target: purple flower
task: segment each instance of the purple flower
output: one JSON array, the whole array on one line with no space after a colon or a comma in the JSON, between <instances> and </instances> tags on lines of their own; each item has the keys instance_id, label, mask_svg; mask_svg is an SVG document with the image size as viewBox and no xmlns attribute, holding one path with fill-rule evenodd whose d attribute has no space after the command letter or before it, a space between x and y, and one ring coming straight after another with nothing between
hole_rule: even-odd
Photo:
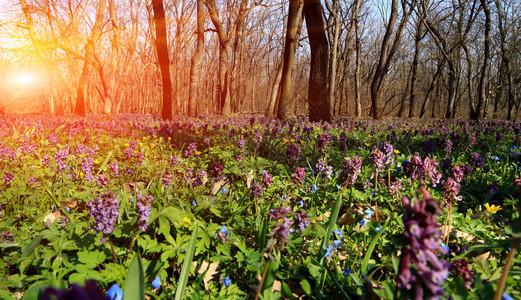
<instances>
[{"instance_id":1,"label":"purple flower","mask_svg":"<svg viewBox=\"0 0 521 300\"><path fill-rule=\"evenodd\" d=\"M444 191L443 195L443 199L448 203L453 203L457 201L461 201L461 196L459 196L460 188L460 184L455 181L452 177L449 177L445 183L443 187Z\"/></svg>"},{"instance_id":2,"label":"purple flower","mask_svg":"<svg viewBox=\"0 0 521 300\"><path fill-rule=\"evenodd\" d=\"M51 132L48 136L48 141L53 145L55 145L59 142L54 133L55 132Z\"/></svg>"},{"instance_id":3,"label":"purple flower","mask_svg":"<svg viewBox=\"0 0 521 300\"><path fill-rule=\"evenodd\" d=\"M197 151L197 147L195 142L191 142L188 146L186 150L184 151L184 155L185 157L189 157L196 153Z\"/></svg>"},{"instance_id":4,"label":"purple flower","mask_svg":"<svg viewBox=\"0 0 521 300\"><path fill-rule=\"evenodd\" d=\"M120 176L119 175L119 167L117 162L112 162L110 163L110 167L112 174L116 177Z\"/></svg>"},{"instance_id":5,"label":"purple flower","mask_svg":"<svg viewBox=\"0 0 521 300\"><path fill-rule=\"evenodd\" d=\"M257 143L257 145L261 143L262 141L262 134L258 131L257 131L254 137L254 141L256 145Z\"/></svg>"},{"instance_id":6,"label":"purple flower","mask_svg":"<svg viewBox=\"0 0 521 300\"><path fill-rule=\"evenodd\" d=\"M378 150L377 146L374 146L373 150L370 155L370 158L373 163L375 166L377 173L385 167L386 157L384 153L379 149Z\"/></svg>"},{"instance_id":7,"label":"purple flower","mask_svg":"<svg viewBox=\"0 0 521 300\"><path fill-rule=\"evenodd\" d=\"M452 152L452 148L453 144L450 139L448 139L444 141L443 145L443 149L447 154L447 155L451 153Z\"/></svg>"},{"instance_id":8,"label":"purple flower","mask_svg":"<svg viewBox=\"0 0 521 300\"><path fill-rule=\"evenodd\" d=\"M330 143L332 139L332 135L329 132L325 131L319 136L317 144L317 148L320 149L324 150L328 148Z\"/></svg>"},{"instance_id":9,"label":"purple flower","mask_svg":"<svg viewBox=\"0 0 521 300\"><path fill-rule=\"evenodd\" d=\"M420 299L443 296L444 291L441 285L448 276L450 262L438 258L438 253L447 254L446 250L441 245L441 233L439 229L440 225L437 220L442 211L439 205L439 201L434 200L423 188L419 190L424 196L423 200L417 199L413 206L408 198L402 198L406 210L403 216L403 221L405 228L405 236L408 240L407 246L402 249L398 274L396 280L398 287L409 291L414 287L414 299Z\"/></svg>"},{"instance_id":10,"label":"purple flower","mask_svg":"<svg viewBox=\"0 0 521 300\"><path fill-rule=\"evenodd\" d=\"M151 215L151 208L150 204L151 204L153 200L153 196L147 194L144 198L140 192L138 195L137 193L137 200L136 205L138 209L138 228L144 232L148 228L149 224L147 224Z\"/></svg>"},{"instance_id":11,"label":"purple flower","mask_svg":"<svg viewBox=\"0 0 521 300\"><path fill-rule=\"evenodd\" d=\"M110 296L104 295L102 290L97 286L95 280L87 280L84 287L74 284L67 290L59 290L52 287L48 287L43 290L37 299L46 300L54 299L59 300L77 299L90 300L107 300L111 299Z\"/></svg>"},{"instance_id":12,"label":"purple flower","mask_svg":"<svg viewBox=\"0 0 521 300\"><path fill-rule=\"evenodd\" d=\"M402 180L400 179L396 180L398 181L393 181L388 188L388 190L393 197L398 197L403 189L402 184Z\"/></svg>"},{"instance_id":13,"label":"purple flower","mask_svg":"<svg viewBox=\"0 0 521 300\"><path fill-rule=\"evenodd\" d=\"M251 198L253 199L257 199L261 198L264 192L264 191L261 185L257 183L253 183L251 186Z\"/></svg>"},{"instance_id":14,"label":"purple flower","mask_svg":"<svg viewBox=\"0 0 521 300\"><path fill-rule=\"evenodd\" d=\"M67 168L67 166L65 162L68 159L69 155L69 146L67 145L66 144L65 148L58 150L55 155L55 160L58 165L58 170L61 171Z\"/></svg>"},{"instance_id":15,"label":"purple flower","mask_svg":"<svg viewBox=\"0 0 521 300\"><path fill-rule=\"evenodd\" d=\"M271 185L272 181L272 177L268 172L264 171L263 174L263 182L266 187L272 186Z\"/></svg>"},{"instance_id":16,"label":"purple flower","mask_svg":"<svg viewBox=\"0 0 521 300\"><path fill-rule=\"evenodd\" d=\"M88 182L94 181L94 178L92 174L94 161L93 158L89 158L91 157L84 159L83 163L82 164L82 172L83 172L85 177L85 181Z\"/></svg>"},{"instance_id":17,"label":"purple flower","mask_svg":"<svg viewBox=\"0 0 521 300\"><path fill-rule=\"evenodd\" d=\"M294 161L298 161L300 157L301 152L301 148L300 145L293 143L292 143L288 145L286 151L286 156L290 159Z\"/></svg>"},{"instance_id":18,"label":"purple flower","mask_svg":"<svg viewBox=\"0 0 521 300\"><path fill-rule=\"evenodd\" d=\"M105 173L103 172L101 173L95 177L95 180L100 187L104 187L108 184L109 180Z\"/></svg>"},{"instance_id":19,"label":"purple flower","mask_svg":"<svg viewBox=\"0 0 521 300\"><path fill-rule=\"evenodd\" d=\"M301 183L303 183L305 180L306 173L304 169L300 167L296 167L295 172L290 176L298 182Z\"/></svg>"},{"instance_id":20,"label":"purple flower","mask_svg":"<svg viewBox=\"0 0 521 300\"><path fill-rule=\"evenodd\" d=\"M3 180L8 187L14 179L15 177L13 173L14 172L9 172L4 175Z\"/></svg>"},{"instance_id":21,"label":"purple flower","mask_svg":"<svg viewBox=\"0 0 521 300\"><path fill-rule=\"evenodd\" d=\"M172 183L173 175L169 172L168 171L164 173L162 178L160 180L161 184L165 186L169 186L173 184Z\"/></svg>"},{"instance_id":22,"label":"purple flower","mask_svg":"<svg viewBox=\"0 0 521 300\"><path fill-rule=\"evenodd\" d=\"M348 186L350 186L354 184L361 170L362 164L362 157L356 155L353 159L345 157L344 170L344 174L346 175L346 179Z\"/></svg>"},{"instance_id":23,"label":"purple flower","mask_svg":"<svg viewBox=\"0 0 521 300\"><path fill-rule=\"evenodd\" d=\"M296 227L298 227L301 232L304 232L309 225L310 223L310 219L308 218L308 214L304 212L296 212L293 220Z\"/></svg>"},{"instance_id":24,"label":"purple flower","mask_svg":"<svg viewBox=\"0 0 521 300\"><path fill-rule=\"evenodd\" d=\"M237 146L239 149L243 149L245 146L245 141L241 136L237 142Z\"/></svg>"},{"instance_id":25,"label":"purple flower","mask_svg":"<svg viewBox=\"0 0 521 300\"><path fill-rule=\"evenodd\" d=\"M118 200L112 192L103 193L98 197L88 203L88 207L90 211L90 216L95 219L95 224L92 228L98 233L101 231L104 235L108 235L114 230L114 226L117 221L119 217L119 211L120 207L118 204Z\"/></svg>"},{"instance_id":26,"label":"purple flower","mask_svg":"<svg viewBox=\"0 0 521 300\"><path fill-rule=\"evenodd\" d=\"M210 171L213 175L215 178L219 179L223 173L224 168L222 164L218 162L214 162Z\"/></svg>"},{"instance_id":27,"label":"purple flower","mask_svg":"<svg viewBox=\"0 0 521 300\"><path fill-rule=\"evenodd\" d=\"M456 277L460 277L462 278L466 288L470 291L472 288L471 283L472 285L472 277L474 273L474 272L470 270L468 261L467 261L463 259L459 259L452 262L450 268L451 271L455 271L455 275Z\"/></svg>"}]
</instances>

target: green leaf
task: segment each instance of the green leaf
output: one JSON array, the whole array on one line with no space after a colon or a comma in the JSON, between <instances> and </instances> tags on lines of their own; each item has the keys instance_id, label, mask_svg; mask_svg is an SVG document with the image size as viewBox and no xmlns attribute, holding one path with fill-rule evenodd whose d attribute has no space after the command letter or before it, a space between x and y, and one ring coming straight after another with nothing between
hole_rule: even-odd
<instances>
[{"instance_id":1,"label":"green leaf","mask_svg":"<svg viewBox=\"0 0 521 300\"><path fill-rule=\"evenodd\" d=\"M131 262L127 275L124 286L124 296L125 300L140 300L144 299L145 295L145 287L144 272L141 260L139 255L135 255Z\"/></svg>"},{"instance_id":2,"label":"green leaf","mask_svg":"<svg viewBox=\"0 0 521 300\"><path fill-rule=\"evenodd\" d=\"M84 264L90 268L93 269L105 261L106 257L105 253L98 251L82 251L77 253L78 257L78 261Z\"/></svg>"},{"instance_id":3,"label":"green leaf","mask_svg":"<svg viewBox=\"0 0 521 300\"><path fill-rule=\"evenodd\" d=\"M43 237L40 235L34 239L28 244L26 246L22 247L22 252L21 257L23 258L28 256L33 253L36 248L40 243Z\"/></svg>"},{"instance_id":4,"label":"green leaf","mask_svg":"<svg viewBox=\"0 0 521 300\"><path fill-rule=\"evenodd\" d=\"M301 286L303 290L306 294L306 295L310 295L311 293L311 286L309 282L305 279L304 278L301 282Z\"/></svg>"},{"instance_id":5,"label":"green leaf","mask_svg":"<svg viewBox=\"0 0 521 300\"><path fill-rule=\"evenodd\" d=\"M513 220L507 228L506 231L507 234L511 234L512 236L517 238L521 238L521 218L516 218L518 219Z\"/></svg>"},{"instance_id":6,"label":"green leaf","mask_svg":"<svg viewBox=\"0 0 521 300\"><path fill-rule=\"evenodd\" d=\"M26 291L21 299L22 300L30 300L37 299L40 297L38 297L40 293L44 288L48 286L48 283L44 282L36 282Z\"/></svg>"},{"instance_id":7,"label":"green leaf","mask_svg":"<svg viewBox=\"0 0 521 300\"><path fill-rule=\"evenodd\" d=\"M109 151L104 161L100 167L99 168L97 173L95 174L97 175L103 170L105 169L113 153L113 151Z\"/></svg>"},{"instance_id":8,"label":"green leaf","mask_svg":"<svg viewBox=\"0 0 521 300\"><path fill-rule=\"evenodd\" d=\"M384 231L389 221L389 219L382 227L380 231L374 236L368 248L361 265L361 272L365 274L367 270L367 266L370 258L378 240L384 232Z\"/></svg>"},{"instance_id":9,"label":"green leaf","mask_svg":"<svg viewBox=\"0 0 521 300\"><path fill-rule=\"evenodd\" d=\"M186 254L184 260L183 265L178 283L178 285L175 296L175 300L179 300L183 299L185 289L187 284L190 271L192 265L192 261L195 251L197 241L198 227L199 226L195 225L193 230Z\"/></svg>"}]
</instances>

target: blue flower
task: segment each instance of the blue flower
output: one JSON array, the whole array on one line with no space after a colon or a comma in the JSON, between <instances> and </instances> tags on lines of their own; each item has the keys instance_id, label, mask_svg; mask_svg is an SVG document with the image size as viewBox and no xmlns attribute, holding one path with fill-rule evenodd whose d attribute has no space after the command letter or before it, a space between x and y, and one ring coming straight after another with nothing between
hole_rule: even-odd
<instances>
[{"instance_id":1,"label":"blue flower","mask_svg":"<svg viewBox=\"0 0 521 300\"><path fill-rule=\"evenodd\" d=\"M378 233L382 228L383 227L381 227L377 227L375 228Z\"/></svg>"},{"instance_id":2,"label":"blue flower","mask_svg":"<svg viewBox=\"0 0 521 300\"><path fill-rule=\"evenodd\" d=\"M337 183L336 186L337 190L340 190L341 188Z\"/></svg>"},{"instance_id":3,"label":"blue flower","mask_svg":"<svg viewBox=\"0 0 521 300\"><path fill-rule=\"evenodd\" d=\"M366 219L370 220L372 218L373 212L369 207L366 207L366 210L364 212L367 216L366 215Z\"/></svg>"},{"instance_id":4,"label":"blue flower","mask_svg":"<svg viewBox=\"0 0 521 300\"><path fill-rule=\"evenodd\" d=\"M305 203L304 204L303 200L299 200L295 203L301 206L299 207L304 207Z\"/></svg>"},{"instance_id":5,"label":"blue flower","mask_svg":"<svg viewBox=\"0 0 521 300\"><path fill-rule=\"evenodd\" d=\"M333 233L336 235L338 235L340 240L342 239L343 235L343 234L342 230L338 229L340 230L333 230Z\"/></svg>"},{"instance_id":6,"label":"blue flower","mask_svg":"<svg viewBox=\"0 0 521 300\"><path fill-rule=\"evenodd\" d=\"M500 299L505 300L513 300L513 298L509 295L507 293L503 293L502 296L502 298Z\"/></svg>"},{"instance_id":7,"label":"blue flower","mask_svg":"<svg viewBox=\"0 0 521 300\"><path fill-rule=\"evenodd\" d=\"M397 168L397 173L400 173L402 169L401 165L400 167L399 165Z\"/></svg>"},{"instance_id":8,"label":"blue flower","mask_svg":"<svg viewBox=\"0 0 521 300\"><path fill-rule=\"evenodd\" d=\"M154 289L158 289L161 285L160 276L156 276L156 277L152 282L151 284Z\"/></svg>"},{"instance_id":9,"label":"blue flower","mask_svg":"<svg viewBox=\"0 0 521 300\"><path fill-rule=\"evenodd\" d=\"M225 194L229 191L227 189L223 187L221 190L222 195L223 194Z\"/></svg>"},{"instance_id":10,"label":"blue flower","mask_svg":"<svg viewBox=\"0 0 521 300\"><path fill-rule=\"evenodd\" d=\"M347 268L347 266L344 270L343 274L345 275L343 276L347 276L353 272L351 269L352 268Z\"/></svg>"},{"instance_id":11,"label":"blue flower","mask_svg":"<svg viewBox=\"0 0 521 300\"><path fill-rule=\"evenodd\" d=\"M192 205L197 206L197 203L194 199L192 202Z\"/></svg>"},{"instance_id":12,"label":"blue flower","mask_svg":"<svg viewBox=\"0 0 521 300\"><path fill-rule=\"evenodd\" d=\"M227 275L226 277L222 277L221 276L220 281L223 283L224 287L229 287L231 285L231 281L229 277Z\"/></svg>"},{"instance_id":13,"label":"blue flower","mask_svg":"<svg viewBox=\"0 0 521 300\"><path fill-rule=\"evenodd\" d=\"M123 298L123 292L119 285L116 283L111 286L107 293L107 296L109 296L111 300L122 300Z\"/></svg>"},{"instance_id":14,"label":"blue flower","mask_svg":"<svg viewBox=\"0 0 521 300\"><path fill-rule=\"evenodd\" d=\"M227 234L228 233L227 229L225 225L224 224L221 228L221 232L224 234Z\"/></svg>"},{"instance_id":15,"label":"blue flower","mask_svg":"<svg viewBox=\"0 0 521 300\"><path fill-rule=\"evenodd\" d=\"M312 187L312 191L314 192L318 192L316 191L318 190L316 185L314 184Z\"/></svg>"},{"instance_id":16,"label":"blue flower","mask_svg":"<svg viewBox=\"0 0 521 300\"><path fill-rule=\"evenodd\" d=\"M326 253L325 251L324 257L326 257L326 258L330 256L331 255L331 251L333 246L331 244L330 246L326 248Z\"/></svg>"},{"instance_id":17,"label":"blue flower","mask_svg":"<svg viewBox=\"0 0 521 300\"><path fill-rule=\"evenodd\" d=\"M339 240L335 240L333 243L335 249L339 247L340 246L342 242Z\"/></svg>"},{"instance_id":18,"label":"blue flower","mask_svg":"<svg viewBox=\"0 0 521 300\"><path fill-rule=\"evenodd\" d=\"M283 200L286 200L287 199L287 195L283 195Z\"/></svg>"},{"instance_id":19,"label":"blue flower","mask_svg":"<svg viewBox=\"0 0 521 300\"><path fill-rule=\"evenodd\" d=\"M443 242L441 242L441 246L445 251L449 252L450 250L450 248Z\"/></svg>"},{"instance_id":20,"label":"blue flower","mask_svg":"<svg viewBox=\"0 0 521 300\"><path fill-rule=\"evenodd\" d=\"M70 208L68 207L65 208L65 209L68 214L70 212Z\"/></svg>"},{"instance_id":21,"label":"blue flower","mask_svg":"<svg viewBox=\"0 0 521 300\"><path fill-rule=\"evenodd\" d=\"M367 222L367 221L365 218L360 221L360 226L365 226Z\"/></svg>"}]
</instances>

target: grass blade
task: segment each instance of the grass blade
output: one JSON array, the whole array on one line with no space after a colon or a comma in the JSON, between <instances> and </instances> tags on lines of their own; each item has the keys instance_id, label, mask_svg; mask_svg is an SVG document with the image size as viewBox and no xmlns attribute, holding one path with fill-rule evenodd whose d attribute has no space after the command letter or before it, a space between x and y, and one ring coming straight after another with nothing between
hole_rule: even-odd
<instances>
[{"instance_id":1,"label":"grass blade","mask_svg":"<svg viewBox=\"0 0 521 300\"><path fill-rule=\"evenodd\" d=\"M198 230L198 226L195 224L191 237L186 253L183 264L175 296L174 300L179 300L183 299L184 293L188 280L189 275L196 246Z\"/></svg>"}]
</instances>

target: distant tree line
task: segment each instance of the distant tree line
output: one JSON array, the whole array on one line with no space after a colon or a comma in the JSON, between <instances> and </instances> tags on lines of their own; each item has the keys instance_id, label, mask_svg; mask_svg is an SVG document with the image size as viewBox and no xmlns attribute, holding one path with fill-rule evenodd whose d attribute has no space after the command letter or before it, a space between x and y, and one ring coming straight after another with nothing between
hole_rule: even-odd
<instances>
[{"instance_id":1,"label":"distant tree line","mask_svg":"<svg viewBox=\"0 0 521 300\"><path fill-rule=\"evenodd\" d=\"M0 47L0 65L28 59L39 64L47 79L45 108L53 113L157 113L168 119L179 113L194 116L210 114L263 114L284 119L307 114L311 120L329 120L334 116L441 118L483 119L488 118L515 119L519 117L521 78L521 2L516 0L422 0L418 1L396 0L377 1L359 0L109 0L8 0L2 10L7 12L0 21L0 40L17 40Z\"/></svg>"}]
</instances>

